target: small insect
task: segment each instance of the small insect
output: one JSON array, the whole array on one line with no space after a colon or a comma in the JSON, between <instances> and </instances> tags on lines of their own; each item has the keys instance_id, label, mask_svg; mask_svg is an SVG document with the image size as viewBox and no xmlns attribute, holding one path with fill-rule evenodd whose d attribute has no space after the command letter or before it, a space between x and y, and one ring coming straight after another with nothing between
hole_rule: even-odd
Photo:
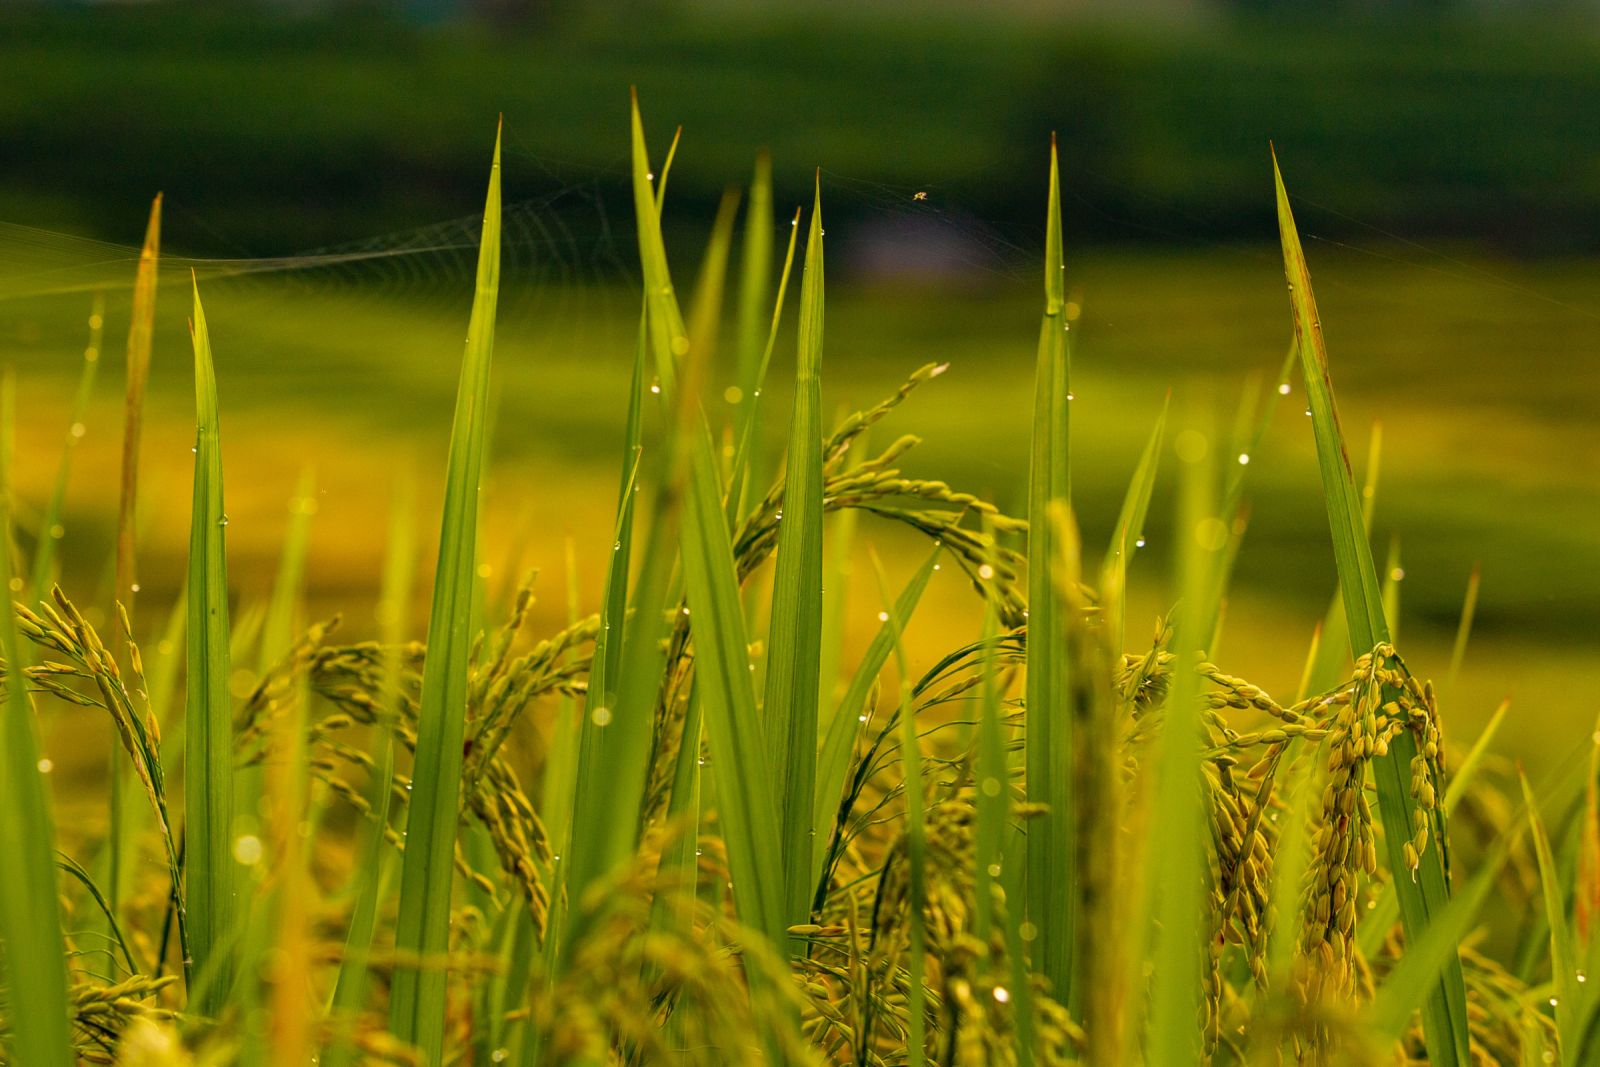
<instances>
[{"instance_id":1,"label":"small insect","mask_svg":"<svg viewBox=\"0 0 1600 1067\"><path fill-rule=\"evenodd\" d=\"M927 191L917 191L912 198L915 201L926 201L928 197Z\"/></svg>"}]
</instances>

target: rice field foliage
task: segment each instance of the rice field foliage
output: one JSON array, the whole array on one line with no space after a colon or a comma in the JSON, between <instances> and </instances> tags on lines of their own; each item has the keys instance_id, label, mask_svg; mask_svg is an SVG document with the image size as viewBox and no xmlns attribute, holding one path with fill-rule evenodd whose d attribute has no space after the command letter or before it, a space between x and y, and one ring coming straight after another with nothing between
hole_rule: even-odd
<instances>
[{"instance_id":1,"label":"rice field foliage","mask_svg":"<svg viewBox=\"0 0 1600 1067\"><path fill-rule=\"evenodd\" d=\"M1494 755L1493 736L1454 737L1448 700L1406 660L1394 626L1401 604L1379 579L1334 400L1334 375L1283 179L1275 181L1293 344L1281 373L1232 420L1202 396L1152 397L1149 434L1105 554L1085 554L1071 503L1066 262L1054 144L1041 197L1045 279L1027 515L906 467L917 396L962 369L924 364L876 406L825 419L824 183L797 213L778 269L770 160L757 160L743 239L736 243L737 196L726 197L684 316L662 234L673 148L653 164L636 101L632 118L632 178L643 292L630 396L593 399L627 406L615 516L603 589L573 588L568 626L532 632L533 576L501 605L483 595L478 534L491 421L501 173L497 139L440 515L419 517L401 481L375 637L335 619L300 620L298 575L316 540L305 510L293 523L271 603L235 603L228 582L220 423L227 393L226 322L213 343L197 290L192 299L197 432L187 607L166 620L134 614L132 520L117 539L113 604L50 584L55 505L18 509L4 492L4 730L0 732L0 1061L9 1064L694 1064L981 1065L1590 1063L1600 1056L1592 973L1600 905L1600 749L1581 743L1549 779L1531 784ZM1344 626L1308 635L1304 692L1274 696L1213 659L1250 494L1240 448L1257 449L1277 399L1301 390L1312 416ZM108 718L115 741L104 827L57 835L50 817L52 759L37 727L68 705ZM122 515L135 514L140 408L148 359L160 201L140 268L129 351ZM936 570L970 586L968 634L919 672L904 639ZM407 592L421 523L440 529L427 629L407 630ZM864 649L843 644L833 607L848 581L882 624ZM872 543L888 533L921 538L920 565L895 580ZM1128 617L1127 589L1140 582L1168 592L1172 609L1154 620ZM142 644L187 640L185 672L145 672ZM756 412L768 371L795 380L791 410ZM784 455L761 454L757 417L789 426ZM1147 514L1174 514L1172 543L1145 545ZM703 395L720 376L739 382L740 403L711 407ZM727 292L737 305L731 355L717 348ZM240 693L230 664L258 658L264 670ZM1468 650L1473 580L1450 673ZM871 565L843 565L853 536ZM798 249L798 305L785 313Z\"/></svg>"}]
</instances>

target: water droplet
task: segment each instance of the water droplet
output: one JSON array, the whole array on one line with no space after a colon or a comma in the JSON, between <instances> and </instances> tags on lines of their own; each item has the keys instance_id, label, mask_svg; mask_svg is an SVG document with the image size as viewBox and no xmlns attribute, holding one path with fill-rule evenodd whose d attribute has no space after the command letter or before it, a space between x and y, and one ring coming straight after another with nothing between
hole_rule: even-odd
<instances>
[{"instance_id":1,"label":"water droplet","mask_svg":"<svg viewBox=\"0 0 1600 1067\"><path fill-rule=\"evenodd\" d=\"M232 847L233 855L237 862L243 865L252 866L260 862L264 852L261 840L254 835L242 835L234 840Z\"/></svg>"},{"instance_id":2,"label":"water droplet","mask_svg":"<svg viewBox=\"0 0 1600 1067\"><path fill-rule=\"evenodd\" d=\"M62 524L58 523L51 526L50 534L51 538L58 540L64 537L65 529Z\"/></svg>"},{"instance_id":3,"label":"water droplet","mask_svg":"<svg viewBox=\"0 0 1600 1067\"><path fill-rule=\"evenodd\" d=\"M1140 536L1135 543L1136 547L1140 548L1145 547L1146 543L1146 539Z\"/></svg>"},{"instance_id":4,"label":"water droplet","mask_svg":"<svg viewBox=\"0 0 1600 1067\"><path fill-rule=\"evenodd\" d=\"M493 1050L490 1057L494 1063L501 1063L507 1060L510 1054L508 1049L502 1048Z\"/></svg>"},{"instance_id":5,"label":"water droplet","mask_svg":"<svg viewBox=\"0 0 1600 1067\"><path fill-rule=\"evenodd\" d=\"M980 566L978 570L978 576L984 580L989 580L993 578L995 574L994 568L987 563Z\"/></svg>"},{"instance_id":6,"label":"water droplet","mask_svg":"<svg viewBox=\"0 0 1600 1067\"><path fill-rule=\"evenodd\" d=\"M1075 400L1075 394L1071 392L1067 392L1066 398L1069 402Z\"/></svg>"},{"instance_id":7,"label":"water droplet","mask_svg":"<svg viewBox=\"0 0 1600 1067\"><path fill-rule=\"evenodd\" d=\"M1246 465L1250 462L1250 456L1246 453L1241 453L1238 457L1239 464Z\"/></svg>"},{"instance_id":8,"label":"water droplet","mask_svg":"<svg viewBox=\"0 0 1600 1067\"><path fill-rule=\"evenodd\" d=\"M1309 417L1313 414L1310 408L1307 408L1304 412L1305 416Z\"/></svg>"},{"instance_id":9,"label":"water droplet","mask_svg":"<svg viewBox=\"0 0 1600 1067\"><path fill-rule=\"evenodd\" d=\"M682 608L682 613L684 616L688 616L691 614L690 609L687 605Z\"/></svg>"},{"instance_id":10,"label":"water droplet","mask_svg":"<svg viewBox=\"0 0 1600 1067\"><path fill-rule=\"evenodd\" d=\"M865 714L861 714L863 715L858 716L858 721L864 723L868 721L868 716Z\"/></svg>"},{"instance_id":11,"label":"water droplet","mask_svg":"<svg viewBox=\"0 0 1600 1067\"><path fill-rule=\"evenodd\" d=\"M880 611L877 616L880 622L887 622L889 619L889 614L885 611Z\"/></svg>"},{"instance_id":12,"label":"water droplet","mask_svg":"<svg viewBox=\"0 0 1600 1067\"><path fill-rule=\"evenodd\" d=\"M647 180L652 182L655 178L654 172L647 172Z\"/></svg>"},{"instance_id":13,"label":"water droplet","mask_svg":"<svg viewBox=\"0 0 1600 1067\"><path fill-rule=\"evenodd\" d=\"M652 382L650 389L650 393L659 395L661 392L661 387L659 382Z\"/></svg>"},{"instance_id":14,"label":"water droplet","mask_svg":"<svg viewBox=\"0 0 1600 1067\"><path fill-rule=\"evenodd\" d=\"M1291 387L1289 383L1285 382L1278 385L1278 391L1280 395L1287 395L1291 392Z\"/></svg>"},{"instance_id":15,"label":"water droplet","mask_svg":"<svg viewBox=\"0 0 1600 1067\"><path fill-rule=\"evenodd\" d=\"M599 727L606 727L612 720L612 713L610 709L602 706L595 709L591 714L591 718L594 724Z\"/></svg>"},{"instance_id":16,"label":"water droplet","mask_svg":"<svg viewBox=\"0 0 1600 1067\"><path fill-rule=\"evenodd\" d=\"M69 429L72 437L81 439L86 433L86 426L81 422L74 422Z\"/></svg>"},{"instance_id":17,"label":"water droplet","mask_svg":"<svg viewBox=\"0 0 1600 1067\"><path fill-rule=\"evenodd\" d=\"M993 997L999 1003L1007 1003L1010 999L1009 991L1004 987L998 986L993 989Z\"/></svg>"},{"instance_id":18,"label":"water droplet","mask_svg":"<svg viewBox=\"0 0 1600 1067\"><path fill-rule=\"evenodd\" d=\"M37 768L40 774L48 774L52 772L54 767L53 761L47 757L38 759Z\"/></svg>"},{"instance_id":19,"label":"water droplet","mask_svg":"<svg viewBox=\"0 0 1600 1067\"><path fill-rule=\"evenodd\" d=\"M230 522L229 518L225 513L218 519L218 525L221 527L226 527Z\"/></svg>"}]
</instances>

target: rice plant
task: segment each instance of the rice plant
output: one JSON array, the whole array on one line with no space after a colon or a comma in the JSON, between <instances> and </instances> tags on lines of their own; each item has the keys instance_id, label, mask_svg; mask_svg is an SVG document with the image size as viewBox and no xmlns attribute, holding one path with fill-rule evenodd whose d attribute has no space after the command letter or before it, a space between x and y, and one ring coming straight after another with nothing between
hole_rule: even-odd
<instances>
[{"instance_id":1,"label":"rice plant","mask_svg":"<svg viewBox=\"0 0 1600 1067\"><path fill-rule=\"evenodd\" d=\"M135 287L112 633L103 636L80 595L52 584L60 489L32 528L2 490L4 711L0 789L0 1060L9 1064L809 1064L1590 1063L1600 1056L1593 991L1600 878L1600 747L1585 744L1536 786L1492 754L1504 707L1479 739L1448 737L1450 706L1398 648L1334 399L1331 359L1284 181L1272 165L1294 344L1264 406L1252 395L1230 440L1207 400L1169 395L1152 425L1104 555L1086 557L1070 492L1070 364L1059 170L1051 143L1043 208L1045 289L1025 517L941 480L904 473L917 397L962 370L930 362L879 403L826 425L819 396L827 365L822 181L775 270L770 160L757 161L736 291L737 403L704 404L719 339L738 197L725 198L685 316L661 231L674 146L655 164L635 100L630 177L643 290L629 396L623 441L603 588L571 594L601 607L550 633L531 633L529 586L493 618L476 579L500 255L501 145L495 143L449 453L427 630L406 628L414 497L398 487L377 635L341 634L338 619L296 622L309 524L293 523L271 605L230 604L217 367L197 286L192 321L197 428L186 610L164 624L132 611L139 431L159 249L159 199ZM1281 700L1212 659L1248 489L1238 441L1254 452L1296 369L1308 403L1339 580L1337 612L1306 655L1307 692ZM34 721L60 703L104 713L115 736L105 835L58 852ZM876 556L866 591L882 625L863 649L844 647L824 605L843 517L922 538L921 566L897 589ZM914 673L905 636L936 570L965 579L972 637ZM146 673L140 647L187 631L181 745L161 740L171 680ZM1129 585L1167 575L1175 602L1159 619L1129 617ZM792 409L760 414L767 373L794 374ZM243 696L231 691L233 659L257 647L263 667ZM1141 551L1149 513L1173 515L1168 552ZM1473 578L1444 696L1453 698L1477 592ZM784 456L763 455L759 419L788 425ZM785 311L797 250L802 263L796 307ZM15 460L0 447L0 486Z\"/></svg>"}]
</instances>

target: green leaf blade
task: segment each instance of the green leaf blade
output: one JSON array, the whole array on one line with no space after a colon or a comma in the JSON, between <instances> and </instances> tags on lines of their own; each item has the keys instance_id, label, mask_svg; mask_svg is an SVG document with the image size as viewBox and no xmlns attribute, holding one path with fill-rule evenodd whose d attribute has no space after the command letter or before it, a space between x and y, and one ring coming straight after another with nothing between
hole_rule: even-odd
<instances>
[{"instance_id":1,"label":"green leaf blade","mask_svg":"<svg viewBox=\"0 0 1600 1067\"><path fill-rule=\"evenodd\" d=\"M1050 512L1054 504L1070 505L1068 402L1070 363L1064 307L1063 255L1058 158L1052 141L1045 267L1046 305L1041 324L1036 371L1028 513L1029 601L1025 726L1025 769L1029 801L1047 806L1045 812L1031 820L1026 839L1025 914L1038 933L1034 945L1035 968L1049 980L1054 996L1067 1003L1071 983L1075 888L1071 740L1067 719L1067 674L1064 619L1054 591L1052 568L1056 555Z\"/></svg>"},{"instance_id":2,"label":"green leaf blade","mask_svg":"<svg viewBox=\"0 0 1600 1067\"><path fill-rule=\"evenodd\" d=\"M799 344L769 636L764 719L767 727L772 771L779 788L787 921L791 924L808 922L811 896L813 801L816 787L819 686L822 648L823 432L821 422L820 371L823 337L823 267L822 222L819 184L808 235L800 300Z\"/></svg>"},{"instance_id":3,"label":"green leaf blade","mask_svg":"<svg viewBox=\"0 0 1600 1067\"><path fill-rule=\"evenodd\" d=\"M207 324L196 286L192 321L197 415L193 499L187 591L188 610L185 787L185 904L189 925L191 991L200 995L191 1009L210 1017L219 1014L230 994L234 968L232 954L237 877L231 851L235 795L233 730L229 684L231 669L222 467L220 451L217 390Z\"/></svg>"},{"instance_id":4,"label":"green leaf blade","mask_svg":"<svg viewBox=\"0 0 1600 1067\"><path fill-rule=\"evenodd\" d=\"M40 768L33 707L21 678L26 655L10 600L13 572L11 550L11 446L13 422L13 385L7 376L0 414L0 590L7 590L0 626L0 656L6 663L4 699L0 708L0 854L6 857L7 873L0 881L0 959L7 995L8 1044L13 1063L66 1067L76 1062L69 1040L66 957L55 872L54 832Z\"/></svg>"},{"instance_id":5,"label":"green leaf blade","mask_svg":"<svg viewBox=\"0 0 1600 1067\"><path fill-rule=\"evenodd\" d=\"M1326 349L1306 262L1282 177L1274 156L1274 173L1279 229L1300 354L1351 646L1359 655L1389 641L1378 574L1366 533L1361 496L1357 489L1335 405ZM1469 1062L1465 984L1459 960L1452 952L1440 972L1423 1010L1426 1045L1435 1064L1451 1065ZM1415 803L1410 794L1411 760L1419 753L1413 736L1405 731L1394 740L1387 755L1374 760L1381 820L1392 830L1384 835L1392 871L1403 872L1407 867L1403 850L1409 839ZM1430 818L1434 847L1424 851L1415 881L1399 875L1394 879L1408 941L1420 938L1436 914L1446 907L1450 894L1443 858L1446 837L1443 819L1436 813Z\"/></svg>"},{"instance_id":6,"label":"green leaf blade","mask_svg":"<svg viewBox=\"0 0 1600 1067\"><path fill-rule=\"evenodd\" d=\"M443 957L448 945L450 904L463 755L464 717L474 591L479 497L487 432L490 373L499 282L501 211L500 139L497 133L480 245L475 296L471 313L452 430L440 540L421 693L413 794L409 805L396 934L397 949L417 954L422 966L397 970L391 992L391 1023L396 1035L418 1047L426 1064L442 1062L447 978Z\"/></svg>"}]
</instances>

